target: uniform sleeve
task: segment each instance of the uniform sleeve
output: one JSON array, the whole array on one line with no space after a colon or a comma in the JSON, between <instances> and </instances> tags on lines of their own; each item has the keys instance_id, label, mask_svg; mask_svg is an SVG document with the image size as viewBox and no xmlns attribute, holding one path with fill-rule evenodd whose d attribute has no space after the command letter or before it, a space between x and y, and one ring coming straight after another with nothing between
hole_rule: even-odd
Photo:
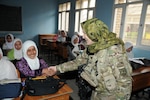
<instances>
[{"instance_id":1,"label":"uniform sleeve","mask_svg":"<svg viewBox=\"0 0 150 100\"><path fill-rule=\"evenodd\" d=\"M78 70L78 66L82 65L87 63L88 55L86 54L86 50L84 50L84 52L76 57L76 59L71 61L66 62L62 64L56 65L57 72L58 70L61 74L62 73L69 71Z\"/></svg>"}]
</instances>

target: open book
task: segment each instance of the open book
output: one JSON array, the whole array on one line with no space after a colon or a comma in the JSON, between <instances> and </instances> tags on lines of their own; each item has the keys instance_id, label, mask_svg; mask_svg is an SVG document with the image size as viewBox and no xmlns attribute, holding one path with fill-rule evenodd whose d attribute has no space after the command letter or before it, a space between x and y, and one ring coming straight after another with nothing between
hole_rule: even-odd
<instances>
[{"instance_id":1,"label":"open book","mask_svg":"<svg viewBox=\"0 0 150 100\"><path fill-rule=\"evenodd\" d=\"M13 83L21 83L21 79L19 78L17 79L6 79L0 80L0 84L4 84Z\"/></svg>"}]
</instances>

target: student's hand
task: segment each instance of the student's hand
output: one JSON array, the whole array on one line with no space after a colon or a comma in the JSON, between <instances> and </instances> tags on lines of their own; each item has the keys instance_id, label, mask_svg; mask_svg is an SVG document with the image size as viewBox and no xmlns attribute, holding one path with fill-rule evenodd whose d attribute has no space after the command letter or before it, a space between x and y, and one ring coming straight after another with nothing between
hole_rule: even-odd
<instances>
[{"instance_id":1,"label":"student's hand","mask_svg":"<svg viewBox=\"0 0 150 100\"><path fill-rule=\"evenodd\" d=\"M50 77L51 76L55 75L57 71L56 66L50 66L48 69L50 73Z\"/></svg>"},{"instance_id":2,"label":"student's hand","mask_svg":"<svg viewBox=\"0 0 150 100\"><path fill-rule=\"evenodd\" d=\"M51 73L48 69L49 68L43 68L42 70L42 74L46 76L51 76L50 72Z\"/></svg>"}]
</instances>

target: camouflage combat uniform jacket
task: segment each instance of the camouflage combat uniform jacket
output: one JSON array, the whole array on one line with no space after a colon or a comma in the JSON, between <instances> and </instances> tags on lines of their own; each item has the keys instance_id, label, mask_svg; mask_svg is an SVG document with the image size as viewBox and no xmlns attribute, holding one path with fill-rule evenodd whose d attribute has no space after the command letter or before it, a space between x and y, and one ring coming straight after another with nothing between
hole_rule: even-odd
<instances>
[{"instance_id":1,"label":"camouflage combat uniform jacket","mask_svg":"<svg viewBox=\"0 0 150 100\"><path fill-rule=\"evenodd\" d=\"M81 73L81 76L93 86L96 88L94 89L92 95L91 100L129 100L132 89L132 76L131 78L132 69L127 59L126 53L125 52L122 47L122 45L114 45L112 46L107 48L99 51L93 55L88 55L86 52L86 50L75 59L75 60L64 63L56 66L57 70L59 70L61 74L67 71L77 70L79 65L86 64L87 62L87 66L84 68L84 72Z\"/></svg>"}]
</instances>

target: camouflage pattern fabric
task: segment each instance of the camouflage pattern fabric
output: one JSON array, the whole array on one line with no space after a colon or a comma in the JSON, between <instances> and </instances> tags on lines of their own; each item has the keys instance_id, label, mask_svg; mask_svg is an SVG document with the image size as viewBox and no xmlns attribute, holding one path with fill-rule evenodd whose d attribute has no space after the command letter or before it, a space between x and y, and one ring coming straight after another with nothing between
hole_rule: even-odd
<instances>
[{"instance_id":1,"label":"camouflage pattern fabric","mask_svg":"<svg viewBox=\"0 0 150 100\"><path fill-rule=\"evenodd\" d=\"M132 67L130 65L125 51L124 44L121 39L117 38L116 37L115 33L109 32L107 27L104 23L99 20L94 18L82 23L82 26L83 30L88 36L91 40L95 42L94 44L90 45L84 50L82 54L78 55L75 60L71 61L58 65L56 65L57 70L61 72L59 73L65 73L63 72L77 70L79 65L87 64L87 66L83 69L85 70L81 73L81 77L86 80L89 84L96 88L93 90L91 100L129 100L130 98L131 93L132 89L132 79L131 75L132 71ZM90 53L94 53L94 55L88 55L87 53L87 49L88 49Z\"/></svg>"},{"instance_id":2,"label":"camouflage pattern fabric","mask_svg":"<svg viewBox=\"0 0 150 100\"><path fill-rule=\"evenodd\" d=\"M109 32L108 27L100 20L96 18L92 18L94 19L90 19L82 23L81 24L83 31L91 40L95 42L95 43L89 46L88 47L89 52L92 53L98 52L98 51L106 48L111 46L115 44L120 44L124 45L123 41L121 39L117 38L115 33L111 32Z\"/></svg>"},{"instance_id":3,"label":"camouflage pattern fabric","mask_svg":"<svg viewBox=\"0 0 150 100\"><path fill-rule=\"evenodd\" d=\"M77 70L79 65L83 64L88 63L84 70L82 77L90 84L96 88L93 92L91 100L129 100L132 89L132 76L131 78L132 69L129 63L125 52L123 52L122 47L121 45L115 45L105 49L101 50L93 55L88 55L86 54L86 50L80 55L75 60L58 65L57 64L57 69L62 73L66 72L67 71ZM114 98L115 99L110 99L110 98ZM87 59L89 59L88 61L87 63Z\"/></svg>"}]
</instances>

